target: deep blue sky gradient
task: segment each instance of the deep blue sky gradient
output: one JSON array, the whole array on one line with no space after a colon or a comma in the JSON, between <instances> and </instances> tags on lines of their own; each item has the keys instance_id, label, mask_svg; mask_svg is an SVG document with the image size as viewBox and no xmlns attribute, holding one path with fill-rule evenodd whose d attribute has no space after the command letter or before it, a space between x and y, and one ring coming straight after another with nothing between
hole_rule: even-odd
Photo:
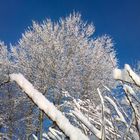
<instances>
[{"instance_id":1,"label":"deep blue sky gradient","mask_svg":"<svg viewBox=\"0 0 140 140\"><path fill-rule=\"evenodd\" d=\"M96 30L95 37L100 36L104 34L108 34L112 37L115 44L115 49L117 52L117 56L120 62L119 63L121 67L126 63L133 65L138 60L140 60L140 0L0 0L0 40L4 41L7 45L10 43L14 44L18 41L22 34L28 27L32 25L32 20L38 21L40 22L47 18L51 18L53 20L57 20L61 17L65 17L74 11L81 12L83 20L94 23Z\"/></svg>"}]
</instances>

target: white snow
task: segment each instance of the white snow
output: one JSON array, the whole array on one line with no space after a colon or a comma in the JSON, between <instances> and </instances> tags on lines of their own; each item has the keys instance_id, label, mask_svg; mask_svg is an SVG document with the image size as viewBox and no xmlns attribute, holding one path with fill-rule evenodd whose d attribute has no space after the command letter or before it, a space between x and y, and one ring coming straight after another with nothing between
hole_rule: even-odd
<instances>
[{"instance_id":1,"label":"white snow","mask_svg":"<svg viewBox=\"0 0 140 140\"><path fill-rule=\"evenodd\" d=\"M57 134L55 130L50 127L49 130L56 138L56 140L62 140L62 138Z\"/></svg>"},{"instance_id":2,"label":"white snow","mask_svg":"<svg viewBox=\"0 0 140 140\"><path fill-rule=\"evenodd\" d=\"M126 92L127 93L129 93L133 95L135 94L134 90L129 86L125 84L124 83L123 88Z\"/></svg>"},{"instance_id":3,"label":"white snow","mask_svg":"<svg viewBox=\"0 0 140 140\"><path fill-rule=\"evenodd\" d=\"M26 80L22 74L10 74L10 77L11 81L15 81L25 92L34 102L37 106L47 114L52 120L56 122L56 123L63 132L72 140L88 140L89 138L82 133L80 129L77 128L70 124L69 120L50 102L45 98L45 96L33 87L33 86L27 79Z\"/></svg>"},{"instance_id":4,"label":"white snow","mask_svg":"<svg viewBox=\"0 0 140 140\"><path fill-rule=\"evenodd\" d=\"M102 112L102 123L101 127L102 137L101 135L102 139L103 140L105 140L105 123L104 110L105 106L104 105L104 100L101 93L99 88L97 88L97 89L101 102L102 110L101 108Z\"/></svg>"},{"instance_id":5,"label":"white snow","mask_svg":"<svg viewBox=\"0 0 140 140\"><path fill-rule=\"evenodd\" d=\"M128 72L134 82L139 86L140 86L140 78L131 68L128 64L125 64L125 68Z\"/></svg>"},{"instance_id":6,"label":"white snow","mask_svg":"<svg viewBox=\"0 0 140 140\"><path fill-rule=\"evenodd\" d=\"M127 123L125 120L125 119L123 115L119 110L115 102L110 98L106 96L104 98L108 100L112 105L115 109L119 117L120 121L124 122L126 125Z\"/></svg>"},{"instance_id":7,"label":"white snow","mask_svg":"<svg viewBox=\"0 0 140 140\"><path fill-rule=\"evenodd\" d=\"M126 82L134 83L138 86L140 86L140 78L131 68L128 64L125 64L125 66L123 70L119 69L115 68L117 69L114 69L113 74L114 79L119 80Z\"/></svg>"},{"instance_id":8,"label":"white snow","mask_svg":"<svg viewBox=\"0 0 140 140\"><path fill-rule=\"evenodd\" d=\"M119 69L117 69L117 68L113 70L113 75L114 79L122 81L131 82L129 83L134 83L132 79L130 77L127 71L125 70L127 69L121 69L123 70Z\"/></svg>"},{"instance_id":9,"label":"white snow","mask_svg":"<svg viewBox=\"0 0 140 140\"><path fill-rule=\"evenodd\" d=\"M140 117L138 120L138 127L140 131Z\"/></svg>"},{"instance_id":10,"label":"white snow","mask_svg":"<svg viewBox=\"0 0 140 140\"><path fill-rule=\"evenodd\" d=\"M47 134L45 133L42 134L42 136L46 139L44 140L48 139L46 140L51 140Z\"/></svg>"},{"instance_id":11,"label":"white snow","mask_svg":"<svg viewBox=\"0 0 140 140\"><path fill-rule=\"evenodd\" d=\"M121 81L122 77L122 71L121 70L116 68L115 70L114 68L113 75L114 79L120 79Z\"/></svg>"},{"instance_id":12,"label":"white snow","mask_svg":"<svg viewBox=\"0 0 140 140\"><path fill-rule=\"evenodd\" d=\"M88 120L79 110L75 108L75 110L71 112L86 126L88 127L86 128L90 128L89 129L97 138L101 139L101 132L91 124Z\"/></svg>"},{"instance_id":13,"label":"white snow","mask_svg":"<svg viewBox=\"0 0 140 140\"><path fill-rule=\"evenodd\" d=\"M134 140L139 140L139 136L137 132L132 130L133 129L130 129L131 135Z\"/></svg>"},{"instance_id":14,"label":"white snow","mask_svg":"<svg viewBox=\"0 0 140 140\"><path fill-rule=\"evenodd\" d=\"M131 96L130 98L129 94L132 94L135 98L136 99L139 101L138 97L135 95L135 93L131 87L127 85L124 85L123 90L124 88L125 93L127 94L130 101L130 103L128 100L129 104L130 104L131 101L132 105L133 109L134 109L136 114L138 115L140 113L138 111L136 102L133 102Z\"/></svg>"},{"instance_id":15,"label":"white snow","mask_svg":"<svg viewBox=\"0 0 140 140\"><path fill-rule=\"evenodd\" d=\"M140 101L136 94L132 88L132 87L129 86L125 84L124 83L123 88L126 93L128 93L128 95L131 94L139 103Z\"/></svg>"},{"instance_id":16,"label":"white snow","mask_svg":"<svg viewBox=\"0 0 140 140\"><path fill-rule=\"evenodd\" d=\"M33 135L34 140L38 140L37 135L36 137L33 133L32 137Z\"/></svg>"}]
</instances>

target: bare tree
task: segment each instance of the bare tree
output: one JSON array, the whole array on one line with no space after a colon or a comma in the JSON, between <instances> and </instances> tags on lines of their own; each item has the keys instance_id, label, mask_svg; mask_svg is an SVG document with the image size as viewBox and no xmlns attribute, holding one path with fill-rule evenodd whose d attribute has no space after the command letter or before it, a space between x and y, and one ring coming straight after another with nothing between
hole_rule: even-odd
<instances>
[{"instance_id":1,"label":"bare tree","mask_svg":"<svg viewBox=\"0 0 140 140\"><path fill-rule=\"evenodd\" d=\"M114 81L112 77L112 70L114 65L115 67L117 63L115 55L115 52L113 48L113 44L110 37L106 36L100 37L96 39L92 37L94 33L95 29L93 25L88 23L81 20L81 14L74 13L69 16L65 18L59 20L59 22L53 22L49 19L40 24L33 22L33 26L26 31L22 36L17 46L12 46L12 51L14 60L14 64L17 68L16 71L18 71L25 74L25 75L33 84L33 85L53 102L57 105L61 105L61 100L63 97L63 90L69 92L71 96L75 98L88 99L92 102L98 103L99 98L96 89L106 82L108 87L114 87ZM40 121L43 121L42 113L40 113ZM42 123L40 123L41 127L42 130Z\"/></svg>"}]
</instances>

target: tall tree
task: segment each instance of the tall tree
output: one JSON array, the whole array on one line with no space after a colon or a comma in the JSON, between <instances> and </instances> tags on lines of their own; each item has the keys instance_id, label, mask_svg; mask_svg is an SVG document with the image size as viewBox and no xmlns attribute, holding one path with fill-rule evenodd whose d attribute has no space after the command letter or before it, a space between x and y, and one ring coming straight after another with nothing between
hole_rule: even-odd
<instances>
[{"instance_id":1,"label":"tall tree","mask_svg":"<svg viewBox=\"0 0 140 140\"><path fill-rule=\"evenodd\" d=\"M110 88L113 84L112 75L112 70L116 65L116 60L115 53L113 48L113 44L110 37L106 36L100 37L96 39L92 37L94 33L95 29L93 25L82 21L81 19L81 15L75 13L64 19L60 19L59 22L55 23L50 20L45 21L41 24L33 22L33 26L26 31L22 36L17 46L12 48L16 62L17 67L19 67L19 71L26 74L26 75L35 86L44 94L49 93L54 93L54 96L59 96L59 94L62 94L62 89L69 91L69 93L75 96L87 95L87 92L91 94L94 92L97 87L106 82Z\"/></svg>"},{"instance_id":2,"label":"tall tree","mask_svg":"<svg viewBox=\"0 0 140 140\"><path fill-rule=\"evenodd\" d=\"M97 38L93 38L93 36L95 29L93 25L86 22L82 21L80 14L74 13L67 17L59 20L59 22L53 22L49 19L40 24L33 22L33 26L28 29L22 36L17 45L12 47L13 56L15 65L18 71L22 73L30 80L33 85L53 102L59 106L63 97L63 91L68 91L72 97L77 98L85 99L89 99L91 103L94 102L98 103L99 99L96 88L100 87L102 90L102 84L106 83L108 87L114 87L114 81L112 77L112 71L113 67L117 65L117 61L115 56L115 52L113 48L113 44L110 37L106 36L107 35ZM40 117L40 121L43 121L41 112ZM42 129L42 123L40 123L41 127Z\"/></svg>"}]
</instances>

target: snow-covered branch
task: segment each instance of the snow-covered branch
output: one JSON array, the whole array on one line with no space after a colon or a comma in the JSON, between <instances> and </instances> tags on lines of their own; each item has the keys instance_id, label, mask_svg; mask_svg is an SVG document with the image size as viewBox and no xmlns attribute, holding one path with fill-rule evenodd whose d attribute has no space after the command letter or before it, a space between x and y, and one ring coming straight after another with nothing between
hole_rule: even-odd
<instances>
[{"instance_id":1,"label":"snow-covered branch","mask_svg":"<svg viewBox=\"0 0 140 140\"><path fill-rule=\"evenodd\" d=\"M131 107L133 113L132 116L133 116L132 119L134 124L137 131L137 134L139 138L137 139L140 139L140 133L139 122L140 118L139 116L139 112L137 108L136 103L132 100L131 96L132 96L136 99L135 100L139 102L139 98L136 95L133 89L129 86L125 84L124 83L126 82L135 84L138 87L140 87L140 78L131 68L128 64L125 64L125 66L123 70L117 69L114 70L114 79L122 81L124 85L123 84L123 88L125 92L125 94L129 103L129 104ZM130 129L127 129L126 134L127 132Z\"/></svg>"},{"instance_id":2,"label":"snow-covered branch","mask_svg":"<svg viewBox=\"0 0 140 140\"><path fill-rule=\"evenodd\" d=\"M133 81L136 85L140 87L140 78L131 68L127 63L125 66L126 71L128 72L129 76Z\"/></svg>"},{"instance_id":3,"label":"snow-covered branch","mask_svg":"<svg viewBox=\"0 0 140 140\"><path fill-rule=\"evenodd\" d=\"M79 129L70 124L69 120L58 110L57 109L54 105L45 98L46 97L41 94L43 93L41 93L33 87L33 86L27 79L26 80L22 74L10 74L10 77L11 81L15 81L24 91L33 101L36 105L48 115L52 120L56 122L56 123L63 132L72 140L88 140L88 137L83 134Z\"/></svg>"},{"instance_id":4,"label":"snow-covered branch","mask_svg":"<svg viewBox=\"0 0 140 140\"><path fill-rule=\"evenodd\" d=\"M105 95L105 99L110 102L110 103L115 109L119 117L120 121L124 122L127 126L127 122L126 122L124 117L122 113L119 111L118 107L114 101L110 98L106 96Z\"/></svg>"},{"instance_id":5,"label":"snow-covered branch","mask_svg":"<svg viewBox=\"0 0 140 140\"><path fill-rule=\"evenodd\" d=\"M102 96L99 88L97 88L97 89L101 102L102 110L101 108L102 116L102 125L101 130L102 134L101 138L102 136L102 140L105 140L105 121L104 108L105 108L104 104L104 100Z\"/></svg>"},{"instance_id":6,"label":"snow-covered branch","mask_svg":"<svg viewBox=\"0 0 140 140\"><path fill-rule=\"evenodd\" d=\"M123 70L119 69L115 68L117 69L114 69L113 74L114 79L126 82L131 83L133 83L140 87L140 78L131 68L128 64L125 64L125 66Z\"/></svg>"},{"instance_id":7,"label":"snow-covered branch","mask_svg":"<svg viewBox=\"0 0 140 140\"><path fill-rule=\"evenodd\" d=\"M88 120L79 110L75 109L75 110L71 112L86 126L97 138L101 139L101 132L91 124Z\"/></svg>"}]
</instances>

